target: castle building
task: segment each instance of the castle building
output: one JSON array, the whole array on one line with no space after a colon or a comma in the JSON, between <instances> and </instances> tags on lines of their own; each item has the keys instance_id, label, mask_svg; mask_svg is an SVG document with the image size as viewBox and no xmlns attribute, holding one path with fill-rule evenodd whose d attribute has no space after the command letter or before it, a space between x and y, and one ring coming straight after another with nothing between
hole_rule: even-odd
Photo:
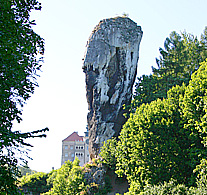
<instances>
[{"instance_id":1,"label":"castle building","mask_svg":"<svg viewBox=\"0 0 207 195\"><path fill-rule=\"evenodd\" d=\"M88 162L89 162L89 155L88 146L89 142L88 137L88 131L83 133L85 133L85 136L79 136L77 132L74 132L62 141L62 152L61 167L66 161L71 160L69 161L74 161L75 157L79 157L78 158L80 161L80 166L82 166Z\"/></svg>"}]
</instances>

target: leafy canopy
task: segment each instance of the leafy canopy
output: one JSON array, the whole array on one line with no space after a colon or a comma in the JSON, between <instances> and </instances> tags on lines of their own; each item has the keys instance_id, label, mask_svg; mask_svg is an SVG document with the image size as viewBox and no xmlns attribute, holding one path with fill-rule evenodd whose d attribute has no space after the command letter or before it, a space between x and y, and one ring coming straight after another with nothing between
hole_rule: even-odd
<instances>
[{"instance_id":1,"label":"leafy canopy","mask_svg":"<svg viewBox=\"0 0 207 195\"><path fill-rule=\"evenodd\" d=\"M22 107L34 91L35 87L38 85L36 80L43 60L41 55L44 53L44 40L37 34L33 31L32 26L36 22L30 20L30 14L31 10L41 10L41 4L36 0L0 0L0 5L1 9L0 18L0 166L0 192L4 194L17 194L18 192L15 182L16 182L16 176L19 176L18 167L17 168L18 158L14 156L17 151L23 152L20 148L24 146L32 146L24 141L26 138L37 137L45 137L44 132L48 130L48 128L26 133L22 133L19 131L12 131L12 126L14 121L21 122ZM25 162L27 160L21 159Z\"/></svg>"},{"instance_id":2,"label":"leafy canopy","mask_svg":"<svg viewBox=\"0 0 207 195\"><path fill-rule=\"evenodd\" d=\"M48 182L52 182L53 187L48 192L44 193L45 195L62 194L60 195L75 194L79 194L86 189L84 182L84 179L83 168L79 166L79 158L78 160L77 156L73 162L69 161L65 162L65 164L53 174L49 177Z\"/></svg>"},{"instance_id":3,"label":"leafy canopy","mask_svg":"<svg viewBox=\"0 0 207 195\"><path fill-rule=\"evenodd\" d=\"M47 180L50 174L45 173L41 172L36 172L38 173L28 174L27 174L20 179L19 189L20 189L25 192L29 192L34 194L38 194L46 192L51 188L51 187L52 186L47 184Z\"/></svg>"},{"instance_id":4,"label":"leafy canopy","mask_svg":"<svg viewBox=\"0 0 207 195\"><path fill-rule=\"evenodd\" d=\"M206 171L204 169L207 157L206 143L207 135L206 129L207 101L206 97L207 93L207 60L200 64L200 68L192 74L191 79L188 85L176 86L167 92L167 98L162 100L158 99L148 104L143 104L136 108L135 113L131 113L130 117L123 127L119 137L119 141L115 144L114 139L108 141L105 145L106 147L102 149L102 155L104 162L111 166L112 162L116 162L116 173L120 176L126 176L130 184L129 194L138 194L149 189L146 187L149 186L152 191L152 186L162 184L153 190L165 190L170 186L171 190L188 191L188 187L192 186L191 192L202 192L206 183ZM195 177L197 172L198 178ZM177 186L178 183L183 185ZM198 188L194 188L197 184Z\"/></svg>"},{"instance_id":5,"label":"leafy canopy","mask_svg":"<svg viewBox=\"0 0 207 195\"><path fill-rule=\"evenodd\" d=\"M192 73L196 71L199 67L201 62L203 62L207 57L207 27L205 27L204 31L201 35L200 41L194 35L184 32L179 34L174 31L170 33L169 37L167 37L164 43L164 48L159 48L160 55L159 58L156 58L157 68L152 67L152 75L143 75L137 79L135 87L135 92L134 99L131 106L133 111L134 110L143 103L149 103L154 100L158 98L162 99L167 97L168 90L177 85L181 86L184 82L186 85L189 83Z\"/></svg>"}]
</instances>

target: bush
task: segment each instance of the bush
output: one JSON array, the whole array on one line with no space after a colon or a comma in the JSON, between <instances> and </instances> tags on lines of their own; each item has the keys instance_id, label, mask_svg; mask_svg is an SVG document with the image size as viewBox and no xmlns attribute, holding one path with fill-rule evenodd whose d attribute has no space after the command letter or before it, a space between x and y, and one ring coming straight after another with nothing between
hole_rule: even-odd
<instances>
[{"instance_id":1,"label":"bush","mask_svg":"<svg viewBox=\"0 0 207 195\"><path fill-rule=\"evenodd\" d=\"M116 166L116 156L115 158L116 152L116 148L117 144L116 146L117 141L116 138L112 138L108 140L107 140L101 148L100 156L101 156L103 160L103 164L104 162L110 169L115 170Z\"/></svg>"},{"instance_id":2,"label":"bush","mask_svg":"<svg viewBox=\"0 0 207 195\"><path fill-rule=\"evenodd\" d=\"M167 183L168 182L164 182L164 184L156 185L154 186L150 185L145 187L143 192L139 193L141 195L167 195L165 194L172 195L187 195L188 193L188 189L185 185L181 184L178 184L177 186L177 182L174 180L172 180Z\"/></svg>"},{"instance_id":3,"label":"bush","mask_svg":"<svg viewBox=\"0 0 207 195\"><path fill-rule=\"evenodd\" d=\"M53 186L50 191L45 193L45 195L50 195L59 194L63 195L70 194L79 194L85 190L86 188L84 182L84 176L82 167L79 166L79 162L80 162L78 158L75 158L74 162L68 161L59 169L55 172L51 176L48 180L48 182L52 183Z\"/></svg>"},{"instance_id":4,"label":"bush","mask_svg":"<svg viewBox=\"0 0 207 195\"><path fill-rule=\"evenodd\" d=\"M29 193L38 194L46 192L50 190L51 187L52 186L47 184L47 180L49 176L49 174L41 172L36 172L38 173L30 174L32 175L27 174L20 179L20 183L19 186L20 190L21 190L25 193Z\"/></svg>"}]
</instances>

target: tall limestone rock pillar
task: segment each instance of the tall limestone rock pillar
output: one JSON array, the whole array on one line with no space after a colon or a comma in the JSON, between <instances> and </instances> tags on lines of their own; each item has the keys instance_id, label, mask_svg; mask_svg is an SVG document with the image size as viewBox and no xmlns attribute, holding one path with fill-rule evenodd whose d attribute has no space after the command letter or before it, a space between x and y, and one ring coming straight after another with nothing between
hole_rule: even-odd
<instances>
[{"instance_id":1,"label":"tall limestone rock pillar","mask_svg":"<svg viewBox=\"0 0 207 195\"><path fill-rule=\"evenodd\" d=\"M142 32L141 27L130 19L125 17L118 17L103 20L95 27L87 43L87 48L84 60L83 69L86 79L86 93L89 112L87 117L89 133L89 148L90 158L96 158L103 143L105 141L113 136L118 136L123 124L127 121L123 114L124 113L123 106L125 104L129 104L132 96L132 89L135 79L137 71L137 66L139 55L139 47L143 32Z\"/></svg>"}]
</instances>

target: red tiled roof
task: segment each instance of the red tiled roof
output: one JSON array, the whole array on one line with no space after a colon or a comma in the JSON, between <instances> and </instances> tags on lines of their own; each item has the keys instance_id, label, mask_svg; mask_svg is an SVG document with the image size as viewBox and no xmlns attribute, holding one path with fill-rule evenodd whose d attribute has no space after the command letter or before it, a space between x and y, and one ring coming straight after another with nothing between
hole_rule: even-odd
<instances>
[{"instance_id":1,"label":"red tiled roof","mask_svg":"<svg viewBox=\"0 0 207 195\"><path fill-rule=\"evenodd\" d=\"M78 132L73 132L73 133L63 140L64 141L83 141L83 136L80 136L76 133Z\"/></svg>"}]
</instances>

